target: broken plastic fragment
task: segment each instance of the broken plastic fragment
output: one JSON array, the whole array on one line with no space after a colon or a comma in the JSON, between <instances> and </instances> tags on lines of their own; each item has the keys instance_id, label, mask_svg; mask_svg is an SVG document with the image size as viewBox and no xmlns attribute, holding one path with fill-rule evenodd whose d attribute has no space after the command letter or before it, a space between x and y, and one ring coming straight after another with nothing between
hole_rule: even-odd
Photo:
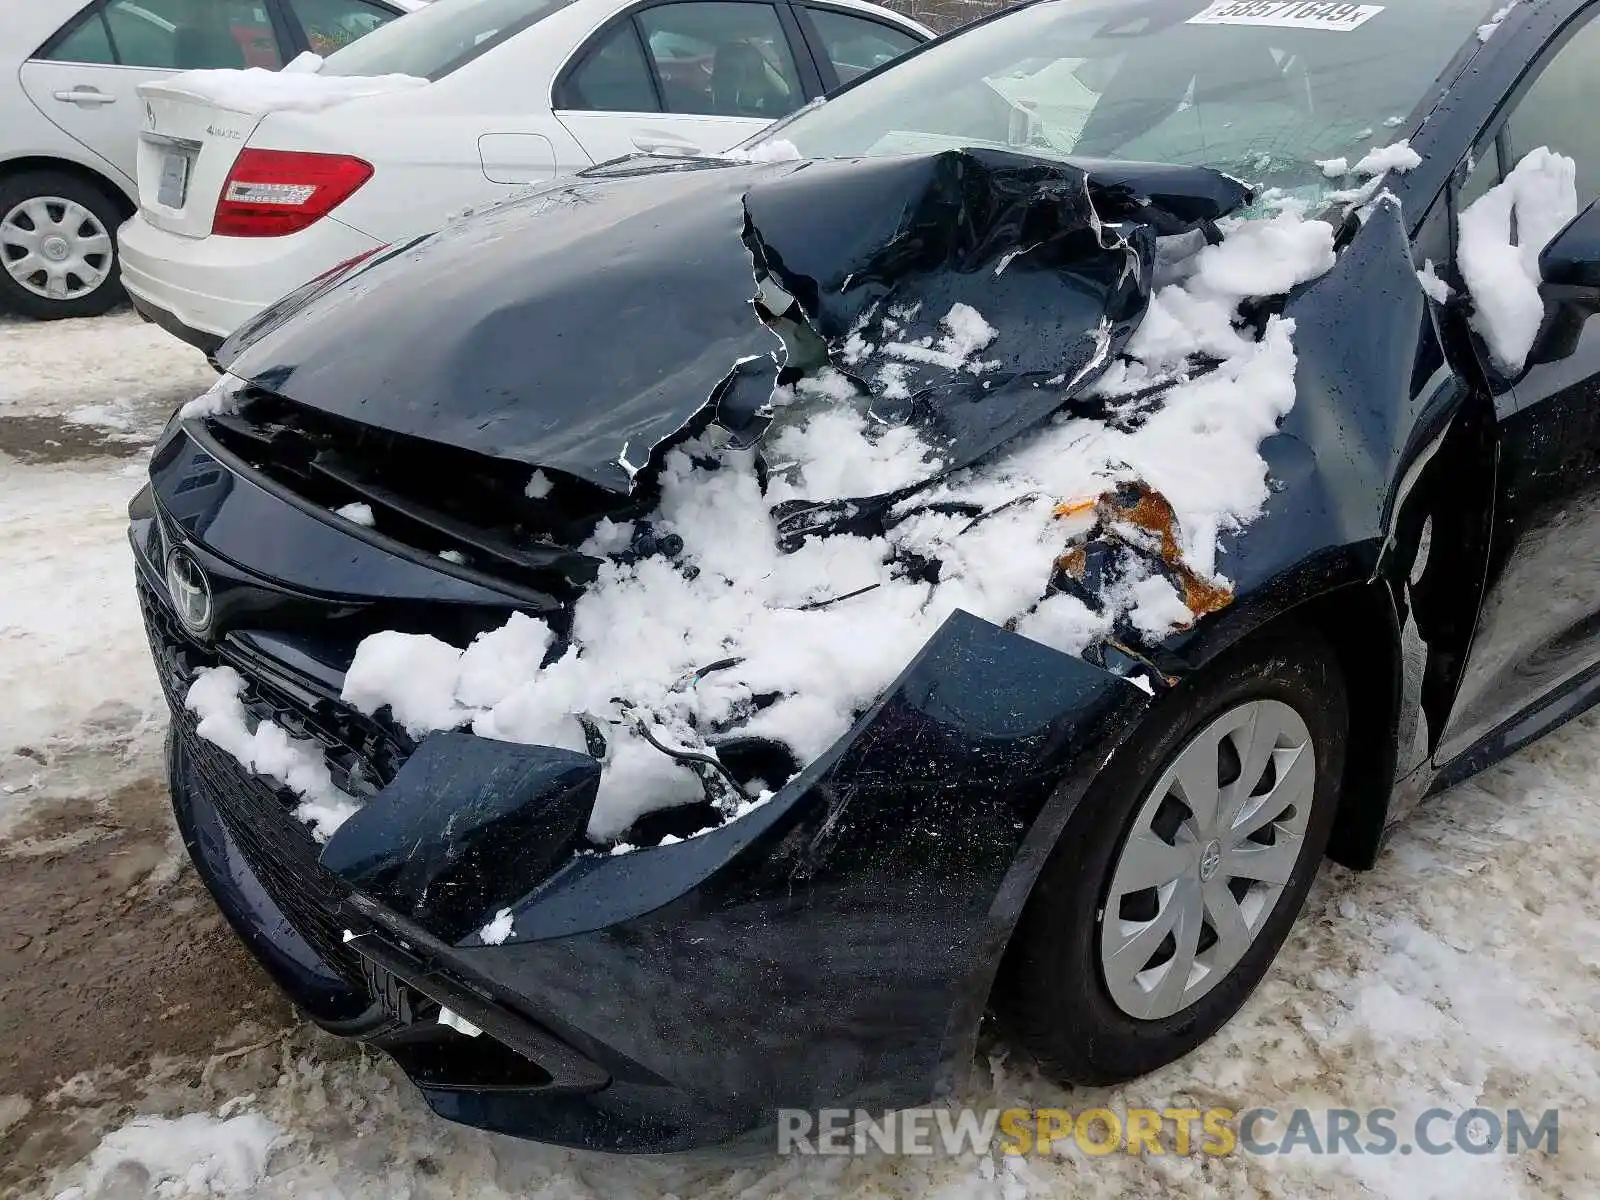
<instances>
[{"instance_id":1,"label":"broken plastic fragment","mask_svg":"<svg viewBox=\"0 0 1600 1200\"><path fill-rule=\"evenodd\" d=\"M441 1007L438 1017L438 1023L469 1037L479 1037L482 1033L481 1029L447 1007Z\"/></svg>"},{"instance_id":2,"label":"broken plastic fragment","mask_svg":"<svg viewBox=\"0 0 1600 1200\"><path fill-rule=\"evenodd\" d=\"M355 524L365 527L375 527L375 518L374 513L370 505L362 502L357 502L344 505L333 510L335 514Z\"/></svg>"},{"instance_id":3,"label":"broken plastic fragment","mask_svg":"<svg viewBox=\"0 0 1600 1200\"><path fill-rule=\"evenodd\" d=\"M1057 504L1052 511L1052 515L1059 518L1071 516L1094 508L1098 502L1098 497L1085 497Z\"/></svg>"}]
</instances>

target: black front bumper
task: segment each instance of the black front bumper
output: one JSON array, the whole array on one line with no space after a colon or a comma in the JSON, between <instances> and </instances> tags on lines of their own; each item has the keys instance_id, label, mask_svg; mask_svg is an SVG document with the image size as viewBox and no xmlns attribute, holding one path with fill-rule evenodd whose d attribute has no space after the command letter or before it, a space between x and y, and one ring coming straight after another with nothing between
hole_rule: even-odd
<instances>
[{"instance_id":1,"label":"black front bumper","mask_svg":"<svg viewBox=\"0 0 1600 1200\"><path fill-rule=\"evenodd\" d=\"M370 1043L390 1053L440 1115L469 1124L573 1146L623 1152L676 1150L733 1138L751 1123L704 1108L699 1101L654 1078L640 1089L641 1068L625 1064L637 1078L622 1081L519 1010L517 999L476 969L472 959L353 890L318 861L321 848L292 813L292 799L198 735L195 718L181 703L186 679L204 650L188 642L152 591L140 584L140 600L172 714L167 746L169 780L177 824L193 862L225 917L263 968L307 1016L330 1032ZM471 1037L439 1021L445 1008L483 1032Z\"/></svg>"},{"instance_id":2,"label":"black front bumper","mask_svg":"<svg viewBox=\"0 0 1600 1200\"><path fill-rule=\"evenodd\" d=\"M333 871L284 793L199 736L183 701L195 668L231 664L283 723L318 735L342 771L374 751L360 720L339 702L337 677L278 685L294 668L263 653L272 638L238 627L199 642L184 633L164 600L163 538L175 537L242 588L266 547L283 556L310 518L279 503L240 468L179 437L156 457L185 467L169 474L175 504L193 504L204 483L204 519L174 519L160 486L134 501L132 539L152 649L173 713L171 789L186 845L225 914L276 981L318 1023L389 1051L442 1116L500 1132L597 1150L662 1152L727 1141L768 1126L779 1108L900 1108L944 1093L967 1072L991 981L1033 880L1086 786L1148 701L1126 680L962 613L953 615L885 694L841 740L752 814L684 841L616 855L572 853L539 876L497 881L515 916L512 938L497 946L392 908ZM366 561L381 549L354 539L337 555L358 581L380 578L395 565ZM424 740L439 760L437 738L460 738L460 774L473 773L472 739L453 733ZM445 1006L484 1031L472 1038L438 1023ZM363 811L397 802L401 768ZM238 605L239 620L273 620L280 609Z\"/></svg>"}]
</instances>

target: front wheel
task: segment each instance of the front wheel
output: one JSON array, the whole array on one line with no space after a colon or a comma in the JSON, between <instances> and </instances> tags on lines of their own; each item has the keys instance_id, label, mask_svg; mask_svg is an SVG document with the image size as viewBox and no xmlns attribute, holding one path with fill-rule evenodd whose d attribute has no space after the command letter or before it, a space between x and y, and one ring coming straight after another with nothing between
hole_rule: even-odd
<instances>
[{"instance_id":1,"label":"front wheel","mask_svg":"<svg viewBox=\"0 0 1600 1200\"><path fill-rule=\"evenodd\" d=\"M0 179L0 305L39 319L97 316L111 309L122 297L116 256L115 233L122 213L103 192L74 176L53 171L26 171Z\"/></svg>"},{"instance_id":2,"label":"front wheel","mask_svg":"<svg viewBox=\"0 0 1600 1200\"><path fill-rule=\"evenodd\" d=\"M1194 1049L1236 1013L1264 975L1300 911L1330 836L1345 753L1347 701L1333 651L1319 635L1304 629L1243 646L1159 700L1080 802L1037 882L1012 941L995 999L998 1016L1047 1071L1064 1081L1099 1086L1122 1082L1169 1064Z\"/></svg>"}]
</instances>

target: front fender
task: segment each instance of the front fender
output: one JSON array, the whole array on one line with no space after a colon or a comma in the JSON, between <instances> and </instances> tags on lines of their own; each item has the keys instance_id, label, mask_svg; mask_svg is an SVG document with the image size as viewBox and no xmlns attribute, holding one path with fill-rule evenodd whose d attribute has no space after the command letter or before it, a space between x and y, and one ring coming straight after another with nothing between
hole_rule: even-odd
<instances>
[{"instance_id":1,"label":"front fender","mask_svg":"<svg viewBox=\"0 0 1600 1200\"><path fill-rule=\"evenodd\" d=\"M1430 761L1458 686L1487 571L1496 454L1493 412L1459 330L1460 312L1428 301L1417 281L1406 222L1397 202L1375 203L1328 273L1290 296L1283 314L1296 322L1296 402L1277 433L1261 444L1273 490L1262 516L1219 548L1218 570L1235 583L1237 602L1150 653L1156 665L1171 675L1190 672L1267 623L1297 612L1320 627L1335 645L1355 699L1351 736L1365 751L1350 758L1336 843L1343 861L1368 865L1383 830L1425 790L1431 778ZM1351 813L1360 831L1345 826Z\"/></svg>"}]
</instances>

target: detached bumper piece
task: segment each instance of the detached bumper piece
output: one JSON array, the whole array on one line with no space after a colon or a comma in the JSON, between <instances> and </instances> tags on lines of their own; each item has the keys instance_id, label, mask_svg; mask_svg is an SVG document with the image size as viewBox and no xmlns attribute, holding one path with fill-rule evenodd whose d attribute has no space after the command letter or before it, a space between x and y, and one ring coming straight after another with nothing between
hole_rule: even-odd
<instances>
[{"instance_id":1,"label":"detached bumper piece","mask_svg":"<svg viewBox=\"0 0 1600 1200\"><path fill-rule=\"evenodd\" d=\"M366 932L352 935L346 945L361 957L376 999L402 1024L402 1030L385 1045L420 1086L447 1090L538 1089L547 1094L592 1092L610 1083L610 1074L495 997L488 985L440 965L449 948L358 895L350 900L355 923L371 922ZM437 1036L417 1038L418 1015L428 1007L416 1003L418 996L459 1019L452 1028L434 1020ZM489 1039L517 1053L522 1063L511 1062ZM481 1031L477 1034L462 1033L462 1022Z\"/></svg>"}]
</instances>

